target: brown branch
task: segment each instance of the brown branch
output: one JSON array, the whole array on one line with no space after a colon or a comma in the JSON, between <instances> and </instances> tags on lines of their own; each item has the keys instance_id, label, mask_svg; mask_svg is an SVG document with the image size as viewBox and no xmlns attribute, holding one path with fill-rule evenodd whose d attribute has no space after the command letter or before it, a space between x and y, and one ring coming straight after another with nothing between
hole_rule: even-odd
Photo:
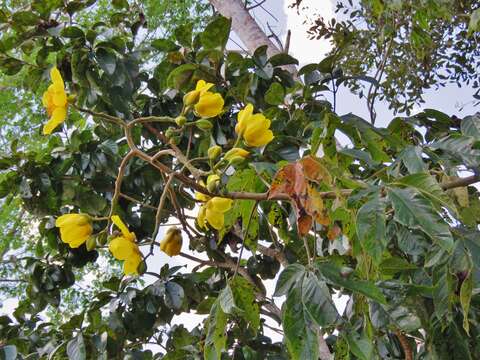
<instances>
[{"instance_id":1,"label":"brown branch","mask_svg":"<svg viewBox=\"0 0 480 360\"><path fill-rule=\"evenodd\" d=\"M125 172L127 163L135 154L134 150L130 150L130 152L123 158L119 167L119 171L116 179L115 184L114 194L111 201L111 206L109 214L109 218L110 217L112 216L114 212L114 208L117 202L121 192L121 186Z\"/></svg>"},{"instance_id":2,"label":"brown branch","mask_svg":"<svg viewBox=\"0 0 480 360\"><path fill-rule=\"evenodd\" d=\"M407 360L413 360L413 352L411 347L406 336L399 330L398 329L395 333L400 343L404 353L405 357L404 359Z\"/></svg>"},{"instance_id":3,"label":"brown branch","mask_svg":"<svg viewBox=\"0 0 480 360\"><path fill-rule=\"evenodd\" d=\"M260 244L257 244L257 250L264 255L274 258L284 267L288 265L288 262L283 252L280 250L275 249L266 247Z\"/></svg>"},{"instance_id":4,"label":"brown branch","mask_svg":"<svg viewBox=\"0 0 480 360\"><path fill-rule=\"evenodd\" d=\"M440 185L443 190L453 189L453 188L469 186L480 181L480 176L476 175L472 175L472 176L461 178L459 178L450 182L441 184Z\"/></svg>"}]
</instances>

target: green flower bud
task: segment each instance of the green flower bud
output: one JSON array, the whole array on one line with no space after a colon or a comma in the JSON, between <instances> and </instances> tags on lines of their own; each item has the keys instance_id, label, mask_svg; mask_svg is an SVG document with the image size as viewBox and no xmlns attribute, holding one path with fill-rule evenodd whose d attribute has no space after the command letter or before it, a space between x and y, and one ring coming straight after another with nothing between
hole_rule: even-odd
<instances>
[{"instance_id":1,"label":"green flower bud","mask_svg":"<svg viewBox=\"0 0 480 360\"><path fill-rule=\"evenodd\" d=\"M183 125L185 124L187 120L185 116L179 115L181 116L178 116L175 120L176 124L181 127L181 126L185 126Z\"/></svg>"},{"instance_id":2,"label":"green flower bud","mask_svg":"<svg viewBox=\"0 0 480 360\"><path fill-rule=\"evenodd\" d=\"M208 149L208 158L213 161L214 160L215 160L220 156L222 152L222 148L216 144Z\"/></svg>"},{"instance_id":3,"label":"green flower bud","mask_svg":"<svg viewBox=\"0 0 480 360\"><path fill-rule=\"evenodd\" d=\"M199 119L201 120L197 120L195 123L197 127L198 128L205 131L208 131L212 129L213 125L211 122L205 119Z\"/></svg>"},{"instance_id":4,"label":"green flower bud","mask_svg":"<svg viewBox=\"0 0 480 360\"><path fill-rule=\"evenodd\" d=\"M182 137L183 136L177 135L179 136L174 136L169 139L169 143L175 145L176 145L180 144Z\"/></svg>"},{"instance_id":5,"label":"green flower bud","mask_svg":"<svg viewBox=\"0 0 480 360\"><path fill-rule=\"evenodd\" d=\"M245 158L241 156L234 156L229 160L229 164L232 165L238 165L244 162L245 160Z\"/></svg>"},{"instance_id":6,"label":"green flower bud","mask_svg":"<svg viewBox=\"0 0 480 360\"><path fill-rule=\"evenodd\" d=\"M86 247L88 251L91 251L95 249L96 247L96 237L92 236L88 238L86 242Z\"/></svg>"},{"instance_id":7,"label":"green flower bud","mask_svg":"<svg viewBox=\"0 0 480 360\"><path fill-rule=\"evenodd\" d=\"M138 266L137 269L138 275L143 275L146 271L147 269L145 261L142 260Z\"/></svg>"},{"instance_id":8,"label":"green flower bud","mask_svg":"<svg viewBox=\"0 0 480 360\"><path fill-rule=\"evenodd\" d=\"M175 134L175 132L173 128L169 127L165 132L165 136L168 138L172 138Z\"/></svg>"}]
</instances>

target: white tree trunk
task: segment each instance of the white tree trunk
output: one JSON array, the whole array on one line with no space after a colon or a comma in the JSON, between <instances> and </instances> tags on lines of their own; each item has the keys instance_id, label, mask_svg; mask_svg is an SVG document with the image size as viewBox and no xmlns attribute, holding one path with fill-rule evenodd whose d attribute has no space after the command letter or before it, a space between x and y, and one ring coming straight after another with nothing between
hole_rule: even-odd
<instances>
[{"instance_id":1,"label":"white tree trunk","mask_svg":"<svg viewBox=\"0 0 480 360\"><path fill-rule=\"evenodd\" d=\"M268 45L267 54L270 57L281 52L281 50L271 41L246 9L242 0L208 0L223 17L232 18L232 28L247 48L248 52L253 53L259 46Z\"/></svg>"}]
</instances>

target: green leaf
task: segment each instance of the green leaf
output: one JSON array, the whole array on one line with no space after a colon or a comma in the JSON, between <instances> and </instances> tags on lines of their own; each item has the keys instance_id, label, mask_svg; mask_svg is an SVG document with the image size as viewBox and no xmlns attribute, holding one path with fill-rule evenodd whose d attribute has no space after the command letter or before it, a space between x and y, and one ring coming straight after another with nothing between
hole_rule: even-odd
<instances>
[{"instance_id":1,"label":"green leaf","mask_svg":"<svg viewBox=\"0 0 480 360\"><path fill-rule=\"evenodd\" d=\"M183 301L185 296L183 288L178 284L172 281L168 281L165 285L165 304L169 307L178 310L182 307Z\"/></svg>"},{"instance_id":2,"label":"green leaf","mask_svg":"<svg viewBox=\"0 0 480 360\"><path fill-rule=\"evenodd\" d=\"M180 26L175 29L174 32L175 37L178 43L188 48L190 48L192 44L192 39L193 25L192 23L188 23Z\"/></svg>"},{"instance_id":3,"label":"green leaf","mask_svg":"<svg viewBox=\"0 0 480 360\"><path fill-rule=\"evenodd\" d=\"M260 325L260 318L259 307L255 299L254 289L250 283L244 278L237 276L231 282L222 292L219 298L220 303L224 312L230 314L235 314L245 319L249 324L253 332L256 333ZM222 299L221 297L225 290L227 290Z\"/></svg>"},{"instance_id":4,"label":"green leaf","mask_svg":"<svg viewBox=\"0 0 480 360\"><path fill-rule=\"evenodd\" d=\"M476 9L470 16L470 19L468 27L468 34L471 35L471 34L480 30L480 9Z\"/></svg>"},{"instance_id":5,"label":"green leaf","mask_svg":"<svg viewBox=\"0 0 480 360\"><path fill-rule=\"evenodd\" d=\"M285 53L278 53L280 54L273 55L269 60L269 61L274 67L278 66L289 65L297 65L299 64L298 60L293 57L292 56Z\"/></svg>"},{"instance_id":6,"label":"green leaf","mask_svg":"<svg viewBox=\"0 0 480 360\"><path fill-rule=\"evenodd\" d=\"M468 277L464 280L461 286L460 291L460 302L463 314L463 327L466 333L469 334L469 322L468 317L472 295L473 287L473 278L471 273L469 273Z\"/></svg>"},{"instance_id":7,"label":"green leaf","mask_svg":"<svg viewBox=\"0 0 480 360\"><path fill-rule=\"evenodd\" d=\"M409 173L413 174L418 173L422 173L427 171L427 166L423 160L421 154L422 156L422 149L418 146L414 146L410 145L405 148L402 151L399 155L398 159L401 160L409 172Z\"/></svg>"},{"instance_id":8,"label":"green leaf","mask_svg":"<svg viewBox=\"0 0 480 360\"><path fill-rule=\"evenodd\" d=\"M13 360L17 359L17 350L16 346L12 345L5 345L7 346L2 346L0 349L0 359L5 360Z\"/></svg>"},{"instance_id":9,"label":"green leaf","mask_svg":"<svg viewBox=\"0 0 480 360\"><path fill-rule=\"evenodd\" d=\"M364 204L359 210L357 214L356 225L357 235L361 243L362 247L372 258L372 260L378 264L382 258L382 254L387 245L386 230L386 219L385 215L386 207L386 200L380 197L380 192L376 192L369 201Z\"/></svg>"},{"instance_id":10,"label":"green leaf","mask_svg":"<svg viewBox=\"0 0 480 360\"><path fill-rule=\"evenodd\" d=\"M376 285L369 281L363 280L359 280L352 277L354 276L346 277L342 276L342 271L338 266L331 262L317 262L316 265L321 274L326 280L334 285L343 287L354 292L359 293L382 304L386 304L386 300L384 295Z\"/></svg>"},{"instance_id":11,"label":"green leaf","mask_svg":"<svg viewBox=\"0 0 480 360\"><path fill-rule=\"evenodd\" d=\"M222 351L225 349L226 343L226 337L225 330L227 323L227 317L222 308L218 299L213 305L210 312L206 327L207 329L207 335L205 340L204 353L204 360L220 360Z\"/></svg>"},{"instance_id":12,"label":"green leaf","mask_svg":"<svg viewBox=\"0 0 480 360\"><path fill-rule=\"evenodd\" d=\"M418 229L424 232L434 241L446 251L451 251L453 246L453 239L448 225L434 209L432 204L426 199L418 195L413 189L408 189L388 188L388 196L392 203L394 211L394 217L397 222L412 229Z\"/></svg>"},{"instance_id":13,"label":"green leaf","mask_svg":"<svg viewBox=\"0 0 480 360\"><path fill-rule=\"evenodd\" d=\"M394 256L386 259L382 261L379 265L380 270L382 274L389 275L393 275L399 272L411 270L414 270L418 268L416 265L410 263L406 260L402 258Z\"/></svg>"},{"instance_id":14,"label":"green leaf","mask_svg":"<svg viewBox=\"0 0 480 360\"><path fill-rule=\"evenodd\" d=\"M271 84L271 85L265 94L265 100L268 104L273 105L279 105L283 103L285 95L285 91L282 85L278 83L275 82Z\"/></svg>"},{"instance_id":15,"label":"green leaf","mask_svg":"<svg viewBox=\"0 0 480 360\"><path fill-rule=\"evenodd\" d=\"M113 51L113 50L108 49L104 48L98 48L96 52L96 57L99 64L102 69L103 70L109 75L113 75L115 71L116 67L116 57Z\"/></svg>"},{"instance_id":16,"label":"green leaf","mask_svg":"<svg viewBox=\"0 0 480 360\"><path fill-rule=\"evenodd\" d=\"M84 342L83 337L81 333L79 333L76 337L68 342L67 347L67 354L69 359L72 360L85 360L86 358L86 351Z\"/></svg>"},{"instance_id":17,"label":"green leaf","mask_svg":"<svg viewBox=\"0 0 480 360\"><path fill-rule=\"evenodd\" d=\"M126 9L130 8L127 0L112 0L112 4L114 8L121 9L125 8Z\"/></svg>"},{"instance_id":18,"label":"green leaf","mask_svg":"<svg viewBox=\"0 0 480 360\"><path fill-rule=\"evenodd\" d=\"M315 326L304 306L302 300L302 287L297 285L289 293L283 307L282 320L285 342L292 360L318 359L318 341Z\"/></svg>"},{"instance_id":19,"label":"green leaf","mask_svg":"<svg viewBox=\"0 0 480 360\"><path fill-rule=\"evenodd\" d=\"M478 112L477 114L470 116L465 117L461 122L461 130L462 134L466 136L470 136L476 139L476 140L480 140L480 115Z\"/></svg>"},{"instance_id":20,"label":"green leaf","mask_svg":"<svg viewBox=\"0 0 480 360\"><path fill-rule=\"evenodd\" d=\"M339 315L331 297L330 292L325 282L319 280L315 273L307 272L303 278L302 287L302 294L301 298L303 306L305 310L313 321L320 327L334 324L338 320Z\"/></svg>"},{"instance_id":21,"label":"green leaf","mask_svg":"<svg viewBox=\"0 0 480 360\"><path fill-rule=\"evenodd\" d=\"M158 50L163 52L167 52L174 51L179 49L179 46L177 45L172 41L168 39L156 39L151 42L151 46Z\"/></svg>"},{"instance_id":22,"label":"green leaf","mask_svg":"<svg viewBox=\"0 0 480 360\"><path fill-rule=\"evenodd\" d=\"M351 351L358 359L363 360L370 360L374 358L373 354L374 348L372 342L365 336L361 336L357 334L347 334L347 341L349 345Z\"/></svg>"},{"instance_id":23,"label":"green leaf","mask_svg":"<svg viewBox=\"0 0 480 360\"><path fill-rule=\"evenodd\" d=\"M231 19L228 19L222 16L218 16L206 26L205 30L201 33L200 38L202 44L205 49L218 49L222 50L224 49L229 37L231 25Z\"/></svg>"},{"instance_id":24,"label":"green leaf","mask_svg":"<svg viewBox=\"0 0 480 360\"><path fill-rule=\"evenodd\" d=\"M194 72L198 67L197 65L193 64L184 64L175 68L169 75L167 79L167 85L172 88L181 89L185 87L190 81Z\"/></svg>"},{"instance_id":25,"label":"green leaf","mask_svg":"<svg viewBox=\"0 0 480 360\"><path fill-rule=\"evenodd\" d=\"M32 26L37 24L40 19L39 16L34 13L30 11L21 11L17 12L12 15L12 19L16 24L26 26Z\"/></svg>"},{"instance_id":26,"label":"green leaf","mask_svg":"<svg viewBox=\"0 0 480 360\"><path fill-rule=\"evenodd\" d=\"M418 173L416 174L412 174L395 180L393 184L397 185L401 185L414 188L424 196L431 200L435 204L440 206L436 209L440 211L442 206L447 208L449 210L454 214L457 215L457 210L453 202L449 196L445 193L438 183L434 177L427 173Z\"/></svg>"},{"instance_id":27,"label":"green leaf","mask_svg":"<svg viewBox=\"0 0 480 360\"><path fill-rule=\"evenodd\" d=\"M295 263L289 265L282 271L276 284L275 290L273 296L277 297L285 295L289 292L293 285L294 285L304 276L305 272L305 267L300 264Z\"/></svg>"},{"instance_id":28,"label":"green leaf","mask_svg":"<svg viewBox=\"0 0 480 360\"><path fill-rule=\"evenodd\" d=\"M78 27L74 26L68 26L70 27L66 27L60 32L61 36L68 38L84 38L85 36L83 30Z\"/></svg>"}]
</instances>

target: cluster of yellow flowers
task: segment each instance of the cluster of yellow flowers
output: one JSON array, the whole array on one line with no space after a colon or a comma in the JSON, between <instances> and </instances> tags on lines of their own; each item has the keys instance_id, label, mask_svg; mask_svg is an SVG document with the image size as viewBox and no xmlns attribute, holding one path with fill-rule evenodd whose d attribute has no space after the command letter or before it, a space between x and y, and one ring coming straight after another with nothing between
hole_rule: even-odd
<instances>
[{"instance_id":1,"label":"cluster of yellow flowers","mask_svg":"<svg viewBox=\"0 0 480 360\"><path fill-rule=\"evenodd\" d=\"M43 134L48 135L65 120L67 115L68 102L63 79L59 71L56 67L53 67L50 72L52 83L44 93L42 98L42 102L45 107L50 118L43 128Z\"/></svg>"},{"instance_id":2,"label":"cluster of yellow flowers","mask_svg":"<svg viewBox=\"0 0 480 360\"><path fill-rule=\"evenodd\" d=\"M249 151L238 146L242 139L247 147L262 147L268 144L274 137L270 127L271 121L260 113L253 114L253 105L248 104L238 114L238 121L235 128L238 138L233 148L226 152L217 166L212 168L212 174L208 177L206 186L211 193L216 189L220 181L219 175L215 173L217 167L223 163L234 164L242 161L250 155ZM183 98L184 108L180 117L184 124L186 120L184 116L191 108L196 116L203 119L197 122L200 128L209 129L213 125L207 119L217 116L223 112L224 100L220 94L209 91L214 85L203 80L198 80L195 89L187 93ZM123 261L123 270L126 275L138 274L138 269L143 260L142 254L137 243L135 234L130 232L118 215L112 215L111 220L119 229L121 233L115 232L108 246L109 250L116 259ZM43 128L43 134L49 134L67 118L68 101L63 79L58 69L54 66L50 72L52 83L43 95L42 101L50 118ZM60 230L61 239L72 248L77 248L87 241L93 234L92 218L86 214L66 214L59 217L56 221L56 225ZM208 225L217 230L223 229L225 213L231 209L234 200L221 197L211 197L196 191L195 198L202 203L197 218L197 223L201 228L206 229ZM160 244L160 249L171 257L179 254L182 246L182 238L180 229L172 227L167 232ZM212 162L222 154L221 146L214 145L208 151L209 158ZM201 121L208 122L200 124Z\"/></svg>"},{"instance_id":3,"label":"cluster of yellow flowers","mask_svg":"<svg viewBox=\"0 0 480 360\"><path fill-rule=\"evenodd\" d=\"M131 232L118 215L114 215L110 217L112 221L118 228L120 233L115 232L110 241L108 247L112 255L118 260L124 261L123 266L123 270L126 275L138 274L138 269L143 260L142 254L136 241L135 233ZM62 241L66 243L72 248L77 248L87 241L91 237L93 232L92 219L88 214L66 214L57 218L55 226L59 228ZM179 255L182 244L182 238L180 229L173 227L168 229L166 235L160 245L160 249L170 256Z\"/></svg>"}]
</instances>

